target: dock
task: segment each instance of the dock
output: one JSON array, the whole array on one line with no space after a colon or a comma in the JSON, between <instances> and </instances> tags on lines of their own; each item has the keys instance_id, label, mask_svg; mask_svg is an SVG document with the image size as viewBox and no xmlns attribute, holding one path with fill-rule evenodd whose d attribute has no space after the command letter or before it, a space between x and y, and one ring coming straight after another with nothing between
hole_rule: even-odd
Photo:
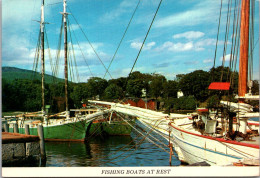
<instances>
[{"instance_id":1,"label":"dock","mask_svg":"<svg viewBox=\"0 0 260 178\"><path fill-rule=\"evenodd\" d=\"M44 163L45 159L45 150L42 146L42 144L43 140L38 136L22 134L16 133L2 132L2 164L4 167L19 165L34 163Z\"/></svg>"}]
</instances>

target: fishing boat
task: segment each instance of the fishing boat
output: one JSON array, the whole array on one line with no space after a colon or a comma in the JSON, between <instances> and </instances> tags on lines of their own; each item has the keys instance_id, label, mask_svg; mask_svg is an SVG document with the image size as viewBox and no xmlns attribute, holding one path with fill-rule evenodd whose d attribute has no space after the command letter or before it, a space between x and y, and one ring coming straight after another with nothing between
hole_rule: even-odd
<instances>
[{"instance_id":1,"label":"fishing boat","mask_svg":"<svg viewBox=\"0 0 260 178\"><path fill-rule=\"evenodd\" d=\"M93 108L70 109L68 100L68 61L68 57L67 26L68 26L67 22L68 14L66 10L67 8L67 1L63 0L63 12L61 13L63 17L64 39L64 65L65 87L65 111L63 112L50 115L46 113L45 90L45 72L44 37L45 28L45 24L49 24L44 20L44 0L42 0L41 7L41 20L39 21L40 25L40 30L41 62L41 66L42 102L42 107L41 111L32 113L25 113L17 115L11 117L7 117L2 120L2 123L9 123L9 132L14 132L16 124L18 127L19 133L26 134L26 125L30 126L29 127L29 134L34 135L38 135L37 128L40 123L43 127L45 140L50 141L83 141L89 139L93 136L116 135L129 135L131 132L131 128L122 121L118 120L118 119L108 115L109 109L105 110L102 110L97 107Z\"/></svg>"},{"instance_id":2,"label":"fishing boat","mask_svg":"<svg viewBox=\"0 0 260 178\"><path fill-rule=\"evenodd\" d=\"M249 15L250 1L242 1L241 12L240 52L239 79L238 103L227 101L221 101L216 108L198 108L196 113L194 113L187 117L173 115L168 118L169 130L168 129L170 139L177 153L180 160L189 164L192 164L205 161L210 165L230 165L241 166L250 165L259 166L259 121L249 121L249 118L259 118L259 112L253 112L252 106L244 102L252 99L259 100L259 95L254 97L251 93L247 93L247 83L252 83L247 80L248 73L248 45L249 37L248 33L249 25ZM230 86L230 82L214 82L209 86L209 90L219 90L217 91L229 90ZM153 127L155 124L148 119L139 119L143 125ZM166 135L167 133L167 127L158 125L159 130Z\"/></svg>"},{"instance_id":3,"label":"fishing boat","mask_svg":"<svg viewBox=\"0 0 260 178\"><path fill-rule=\"evenodd\" d=\"M259 118L259 112L253 112L253 107L245 102L254 99L259 101L259 95L255 96L247 92L247 85L249 82L249 90L253 84L247 80L248 70L248 64L249 18L250 1L242 1L241 10L240 45L239 76L238 103L227 101L220 101L215 107L207 108L197 108L197 112L185 115L172 113L168 115L162 113L117 103L113 103L98 101L88 101L94 104L98 103L101 104L110 105L113 111L133 116L137 118L137 124L147 131L152 129L164 138L169 141L169 147L173 146L180 160L189 164L205 162L209 165L218 166L259 166L259 121L251 121L250 118ZM230 82L212 82L208 89L224 92L230 90Z\"/></svg>"}]
</instances>

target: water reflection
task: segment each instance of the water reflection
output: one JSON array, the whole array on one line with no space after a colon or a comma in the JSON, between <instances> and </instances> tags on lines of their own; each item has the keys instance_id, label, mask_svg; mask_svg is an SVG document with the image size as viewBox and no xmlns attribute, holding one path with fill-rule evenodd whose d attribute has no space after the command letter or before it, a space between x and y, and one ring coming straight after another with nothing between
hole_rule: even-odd
<instances>
[{"instance_id":1,"label":"water reflection","mask_svg":"<svg viewBox=\"0 0 260 178\"><path fill-rule=\"evenodd\" d=\"M80 142L45 142L47 158L46 167L92 167L119 166L169 166L169 154L163 151L159 148L145 140L140 146L135 145L139 142L138 138L133 139L131 136L112 136L105 138L101 138L97 137L90 140L86 143ZM175 159L172 163L172 165L180 165L179 161Z\"/></svg>"}]
</instances>

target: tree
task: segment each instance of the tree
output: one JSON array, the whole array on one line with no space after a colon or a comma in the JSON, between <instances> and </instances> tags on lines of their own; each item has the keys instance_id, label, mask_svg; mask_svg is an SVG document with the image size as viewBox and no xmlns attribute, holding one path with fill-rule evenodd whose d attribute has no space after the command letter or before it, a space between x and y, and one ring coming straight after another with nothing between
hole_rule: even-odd
<instances>
[{"instance_id":1,"label":"tree","mask_svg":"<svg viewBox=\"0 0 260 178\"><path fill-rule=\"evenodd\" d=\"M128 94L131 96L138 97L138 98L141 97L142 93L142 89L144 88L144 84L143 80L140 80L136 79L134 80L130 80L128 81L126 89Z\"/></svg>"},{"instance_id":2,"label":"tree","mask_svg":"<svg viewBox=\"0 0 260 178\"><path fill-rule=\"evenodd\" d=\"M156 98L156 99L160 96L162 96L163 92L163 86L166 81L166 79L163 75L157 74L155 74L151 77L153 77L151 82L150 85L150 92L148 92L152 95L151 96Z\"/></svg>"},{"instance_id":3,"label":"tree","mask_svg":"<svg viewBox=\"0 0 260 178\"><path fill-rule=\"evenodd\" d=\"M125 77L121 77L117 79L112 79L108 81L108 86L112 84L114 84L120 87L125 91L126 89L126 78Z\"/></svg>"},{"instance_id":4,"label":"tree","mask_svg":"<svg viewBox=\"0 0 260 178\"><path fill-rule=\"evenodd\" d=\"M210 78L209 73L202 70L196 70L196 71L189 73L182 77L179 83L179 86L181 90L184 94L186 96L193 95L196 99L200 101L204 101L207 99L208 95L208 87L210 83Z\"/></svg>"},{"instance_id":5,"label":"tree","mask_svg":"<svg viewBox=\"0 0 260 178\"><path fill-rule=\"evenodd\" d=\"M169 80L165 82L164 81L163 89L163 93L165 98L167 98L171 97L175 98L177 97L178 87L178 83L177 81Z\"/></svg>"},{"instance_id":6,"label":"tree","mask_svg":"<svg viewBox=\"0 0 260 178\"><path fill-rule=\"evenodd\" d=\"M108 84L108 82L104 79L97 77L93 77L89 79L88 78L87 86L91 97L94 97L98 95L101 96L103 95L104 91L106 88Z\"/></svg>"},{"instance_id":7,"label":"tree","mask_svg":"<svg viewBox=\"0 0 260 178\"><path fill-rule=\"evenodd\" d=\"M73 85L73 89L71 93L70 92L70 97L71 97L76 108L77 106L77 108L81 107L82 103L81 104L82 100L86 99L90 97L90 93L88 91L88 87L86 83L78 83Z\"/></svg>"},{"instance_id":8,"label":"tree","mask_svg":"<svg viewBox=\"0 0 260 178\"><path fill-rule=\"evenodd\" d=\"M105 89L104 93L104 97L107 99L121 99L119 98L123 97L123 92L122 88L118 86L115 84L111 84Z\"/></svg>"}]
</instances>

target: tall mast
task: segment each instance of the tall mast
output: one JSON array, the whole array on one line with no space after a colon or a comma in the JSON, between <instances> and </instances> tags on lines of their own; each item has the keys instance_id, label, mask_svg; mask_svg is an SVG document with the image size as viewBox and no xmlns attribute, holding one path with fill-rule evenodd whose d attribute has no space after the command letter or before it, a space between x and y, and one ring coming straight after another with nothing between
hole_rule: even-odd
<instances>
[{"instance_id":1,"label":"tall mast","mask_svg":"<svg viewBox=\"0 0 260 178\"><path fill-rule=\"evenodd\" d=\"M41 39L41 63L42 67L41 70L42 70L41 72L42 76L41 74L42 84L42 111L44 115L45 107L45 91L44 93L45 88L44 81L45 81L44 77L45 73L45 69L44 52L44 0L42 0L41 11L41 19L40 23Z\"/></svg>"},{"instance_id":2,"label":"tall mast","mask_svg":"<svg viewBox=\"0 0 260 178\"><path fill-rule=\"evenodd\" d=\"M241 18L240 37L240 50L239 69L239 78L238 95L244 97L247 92L247 86L248 66L248 55L249 35L249 24L250 0L242 0L241 13ZM240 100L241 102L243 101L241 100Z\"/></svg>"},{"instance_id":3,"label":"tall mast","mask_svg":"<svg viewBox=\"0 0 260 178\"><path fill-rule=\"evenodd\" d=\"M66 0L63 0L63 15L64 31L64 61L65 59L64 66L65 83L65 98L66 110L66 114L67 118L69 114L68 97L68 77L67 60L67 18L68 12L67 14L66 9L67 3L66 5Z\"/></svg>"}]
</instances>

